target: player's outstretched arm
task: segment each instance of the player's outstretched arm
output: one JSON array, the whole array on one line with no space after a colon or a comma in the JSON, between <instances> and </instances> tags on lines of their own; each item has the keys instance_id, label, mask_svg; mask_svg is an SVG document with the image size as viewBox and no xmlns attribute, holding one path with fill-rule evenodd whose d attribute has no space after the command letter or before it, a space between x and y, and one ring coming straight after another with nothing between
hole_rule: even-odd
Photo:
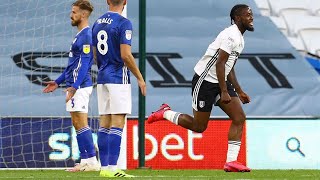
<instances>
[{"instance_id":1,"label":"player's outstretched arm","mask_svg":"<svg viewBox=\"0 0 320 180\"><path fill-rule=\"evenodd\" d=\"M48 85L43 89L43 91L44 93L48 93L52 92L58 88L58 84L54 81L48 81L50 82L45 82L43 83Z\"/></svg>"},{"instance_id":2,"label":"player's outstretched arm","mask_svg":"<svg viewBox=\"0 0 320 180\"><path fill-rule=\"evenodd\" d=\"M46 93L52 92L58 88L59 84L60 84L65 81L65 74L66 68L63 73L54 81L45 82L43 83L48 85L43 89L43 92Z\"/></svg>"},{"instance_id":3,"label":"player's outstretched arm","mask_svg":"<svg viewBox=\"0 0 320 180\"><path fill-rule=\"evenodd\" d=\"M135 60L133 56L132 55L131 50L131 46L126 44L122 44L120 45L121 53L121 57L123 60L125 64L137 79L142 95L146 96L146 85L141 73L135 62Z\"/></svg>"}]
</instances>

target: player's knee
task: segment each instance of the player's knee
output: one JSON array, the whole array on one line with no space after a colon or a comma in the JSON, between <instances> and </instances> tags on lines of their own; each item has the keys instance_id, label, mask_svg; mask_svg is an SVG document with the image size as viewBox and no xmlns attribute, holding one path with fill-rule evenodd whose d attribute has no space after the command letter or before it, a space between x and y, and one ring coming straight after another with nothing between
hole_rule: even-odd
<instances>
[{"instance_id":1,"label":"player's knee","mask_svg":"<svg viewBox=\"0 0 320 180\"><path fill-rule=\"evenodd\" d=\"M73 125L76 131L77 131L83 128L82 124L76 121L73 121Z\"/></svg>"},{"instance_id":2,"label":"player's knee","mask_svg":"<svg viewBox=\"0 0 320 180\"><path fill-rule=\"evenodd\" d=\"M207 125L205 123L204 125L200 125L195 128L194 131L198 133L202 133L207 129Z\"/></svg>"},{"instance_id":3,"label":"player's knee","mask_svg":"<svg viewBox=\"0 0 320 180\"><path fill-rule=\"evenodd\" d=\"M235 118L233 118L233 122L232 123L236 125L243 125L246 119L246 115L243 113L239 115Z\"/></svg>"},{"instance_id":4,"label":"player's knee","mask_svg":"<svg viewBox=\"0 0 320 180\"><path fill-rule=\"evenodd\" d=\"M207 119L204 117L195 117L192 122L193 122L192 127L193 125L193 130L192 128L193 131L198 133L202 133L207 129L209 118Z\"/></svg>"}]
</instances>

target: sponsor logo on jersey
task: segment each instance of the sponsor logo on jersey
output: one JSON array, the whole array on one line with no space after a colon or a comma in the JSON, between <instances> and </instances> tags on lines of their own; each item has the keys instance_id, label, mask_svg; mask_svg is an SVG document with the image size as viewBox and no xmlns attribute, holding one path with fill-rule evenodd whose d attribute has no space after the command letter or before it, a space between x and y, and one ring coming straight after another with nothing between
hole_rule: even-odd
<instances>
[{"instance_id":1,"label":"sponsor logo on jersey","mask_svg":"<svg viewBox=\"0 0 320 180\"><path fill-rule=\"evenodd\" d=\"M234 42L234 39L230 37L228 37L228 40L232 42Z\"/></svg>"},{"instance_id":2,"label":"sponsor logo on jersey","mask_svg":"<svg viewBox=\"0 0 320 180\"><path fill-rule=\"evenodd\" d=\"M227 41L227 46L231 51L233 49L234 39L233 40L230 36Z\"/></svg>"},{"instance_id":3,"label":"sponsor logo on jersey","mask_svg":"<svg viewBox=\"0 0 320 180\"><path fill-rule=\"evenodd\" d=\"M83 45L83 52L86 54L90 53L90 45Z\"/></svg>"},{"instance_id":4,"label":"sponsor logo on jersey","mask_svg":"<svg viewBox=\"0 0 320 180\"><path fill-rule=\"evenodd\" d=\"M125 31L126 37L127 40L131 40L132 36L132 31L131 30L127 30Z\"/></svg>"}]
</instances>

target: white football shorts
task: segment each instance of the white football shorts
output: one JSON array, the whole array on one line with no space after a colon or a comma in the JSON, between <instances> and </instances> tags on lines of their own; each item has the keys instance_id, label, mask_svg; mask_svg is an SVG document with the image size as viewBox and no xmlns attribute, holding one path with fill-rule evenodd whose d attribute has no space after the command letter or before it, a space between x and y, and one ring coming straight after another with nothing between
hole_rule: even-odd
<instances>
[{"instance_id":1,"label":"white football shorts","mask_svg":"<svg viewBox=\"0 0 320 180\"><path fill-rule=\"evenodd\" d=\"M97 89L98 105L99 115L116 114L131 114L132 105L131 88L131 84L99 84L97 85Z\"/></svg>"},{"instance_id":2,"label":"white football shorts","mask_svg":"<svg viewBox=\"0 0 320 180\"><path fill-rule=\"evenodd\" d=\"M88 109L90 96L92 92L93 88L91 85L90 87L88 87L77 89L76 93L75 94L72 99L67 102L66 105L66 111L71 112L75 112L88 113Z\"/></svg>"}]
</instances>

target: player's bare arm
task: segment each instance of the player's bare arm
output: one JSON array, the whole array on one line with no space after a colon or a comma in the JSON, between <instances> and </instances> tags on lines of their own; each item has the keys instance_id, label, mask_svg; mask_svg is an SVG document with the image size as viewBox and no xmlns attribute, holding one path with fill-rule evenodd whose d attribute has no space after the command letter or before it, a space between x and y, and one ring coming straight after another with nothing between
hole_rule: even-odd
<instances>
[{"instance_id":1,"label":"player's bare arm","mask_svg":"<svg viewBox=\"0 0 320 180\"><path fill-rule=\"evenodd\" d=\"M220 100L222 103L226 103L226 104L230 102L231 100L231 98L229 94L228 93L227 86L225 80L225 65L229 57L229 54L223 50L221 48L219 51L219 54L216 65L216 71L219 84L219 86L221 90L221 95Z\"/></svg>"},{"instance_id":2,"label":"player's bare arm","mask_svg":"<svg viewBox=\"0 0 320 180\"><path fill-rule=\"evenodd\" d=\"M239 84L237 80L236 75L234 69L234 67L233 67L227 77L228 81L232 84L238 94L242 92L241 86Z\"/></svg>"},{"instance_id":3,"label":"player's bare arm","mask_svg":"<svg viewBox=\"0 0 320 180\"><path fill-rule=\"evenodd\" d=\"M95 64L97 64L97 49L94 45L92 49L93 49L93 59Z\"/></svg>"},{"instance_id":4,"label":"player's bare arm","mask_svg":"<svg viewBox=\"0 0 320 180\"><path fill-rule=\"evenodd\" d=\"M231 83L235 89L239 97L239 98L243 104L249 103L250 102L250 98L242 89L239 83L238 83L234 69L233 67L232 69L228 75L227 78L230 83L231 81Z\"/></svg>"},{"instance_id":5,"label":"player's bare arm","mask_svg":"<svg viewBox=\"0 0 320 180\"><path fill-rule=\"evenodd\" d=\"M121 58L122 58L125 64L134 75L137 79L139 87L140 87L141 92L145 97L146 93L146 85L144 80L135 62L135 60L133 56L132 55L131 50L131 46L126 44L121 44L120 47L121 54Z\"/></svg>"}]
</instances>

